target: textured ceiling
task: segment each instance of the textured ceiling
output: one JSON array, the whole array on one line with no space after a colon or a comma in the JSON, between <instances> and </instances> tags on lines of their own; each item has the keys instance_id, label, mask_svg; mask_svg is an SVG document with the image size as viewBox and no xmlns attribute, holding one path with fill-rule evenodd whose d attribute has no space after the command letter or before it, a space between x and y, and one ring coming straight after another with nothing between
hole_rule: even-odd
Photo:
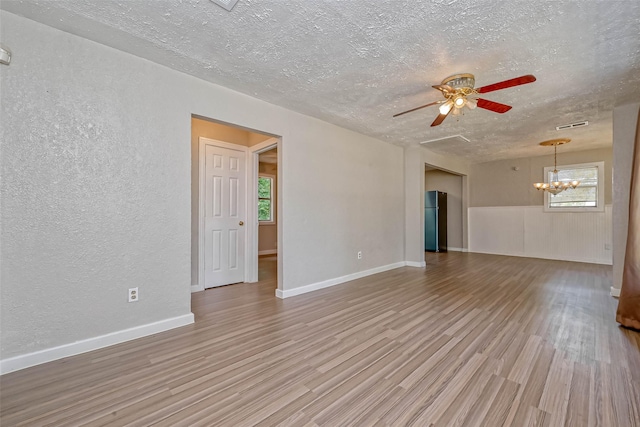
<instances>
[{"instance_id":1,"label":"textured ceiling","mask_svg":"<svg viewBox=\"0 0 640 427\"><path fill-rule=\"evenodd\" d=\"M549 154L538 142L557 137L570 137L574 141L561 149L568 152L612 145L612 107L640 100L640 1L537 1L299 0L240 0L230 13L208 0L132 0L20 1L2 0L1 8L264 100L399 145L416 145L423 141L461 134L471 142L427 146L438 153L460 156L472 162ZM464 72L475 74L477 87L526 74L534 74L538 80L534 83L487 94L485 98L514 106L503 115L480 109L469 111L459 119L449 116L440 127L428 127L437 114L437 107L429 107L394 119L391 115L441 98L440 93L430 87L449 75ZM588 119L589 127L558 132L555 126Z\"/></svg>"}]
</instances>

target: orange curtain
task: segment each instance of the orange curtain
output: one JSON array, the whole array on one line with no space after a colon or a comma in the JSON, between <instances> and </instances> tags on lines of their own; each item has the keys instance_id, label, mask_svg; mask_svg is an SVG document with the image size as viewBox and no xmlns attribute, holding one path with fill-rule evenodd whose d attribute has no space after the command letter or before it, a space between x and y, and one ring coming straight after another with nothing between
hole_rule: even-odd
<instances>
[{"instance_id":1,"label":"orange curtain","mask_svg":"<svg viewBox=\"0 0 640 427\"><path fill-rule=\"evenodd\" d=\"M640 110L637 124L633 163L631 177L631 188L629 204L629 216L628 233L621 290L616 318L621 325L635 329L640 330Z\"/></svg>"}]
</instances>

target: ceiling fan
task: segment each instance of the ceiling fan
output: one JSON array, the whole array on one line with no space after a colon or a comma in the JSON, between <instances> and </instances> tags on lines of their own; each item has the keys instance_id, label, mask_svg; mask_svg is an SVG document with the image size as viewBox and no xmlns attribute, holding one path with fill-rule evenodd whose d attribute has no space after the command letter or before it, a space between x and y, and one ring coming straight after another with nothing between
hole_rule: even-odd
<instances>
[{"instance_id":1,"label":"ceiling fan","mask_svg":"<svg viewBox=\"0 0 640 427\"><path fill-rule=\"evenodd\" d=\"M467 108L472 109L478 107L502 114L510 110L513 107L507 105L491 101L477 97L476 95L534 82L537 79L532 75L526 75L485 86L478 88L474 88L475 82L475 78L473 74L466 73L453 75L444 79L441 84L432 86L434 88L441 91L445 99L420 106L394 115L395 117L437 104L442 104L439 108L439 114L430 126L439 126L449 114L457 115L463 113L462 109L466 106Z\"/></svg>"}]
</instances>

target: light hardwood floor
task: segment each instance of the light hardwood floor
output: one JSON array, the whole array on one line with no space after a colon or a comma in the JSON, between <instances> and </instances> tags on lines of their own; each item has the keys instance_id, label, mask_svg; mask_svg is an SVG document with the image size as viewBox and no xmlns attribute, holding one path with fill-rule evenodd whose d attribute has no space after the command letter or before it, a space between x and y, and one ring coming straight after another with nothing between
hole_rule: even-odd
<instances>
[{"instance_id":1,"label":"light hardwood floor","mask_svg":"<svg viewBox=\"0 0 640 427\"><path fill-rule=\"evenodd\" d=\"M2 376L1 381L1 426L77 425L240 426L262 425L305 426L459 426L640 426L640 333L620 328L614 321L616 301L610 297L611 267L586 264L475 254L452 253L427 255L428 268L402 268L282 301L274 297L275 278L210 290L193 295L194 325ZM261 260L261 275L274 271L275 261Z\"/></svg>"}]
</instances>

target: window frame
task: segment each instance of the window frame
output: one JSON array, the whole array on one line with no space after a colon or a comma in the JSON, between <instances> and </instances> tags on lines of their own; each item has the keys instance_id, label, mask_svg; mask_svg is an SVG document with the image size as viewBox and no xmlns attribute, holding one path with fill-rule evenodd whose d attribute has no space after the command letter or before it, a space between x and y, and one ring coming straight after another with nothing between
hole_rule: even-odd
<instances>
[{"instance_id":1,"label":"window frame","mask_svg":"<svg viewBox=\"0 0 640 427\"><path fill-rule=\"evenodd\" d=\"M549 192L545 191L544 200L544 212L605 212L605 187L604 183L605 175L604 161L599 162L592 162L557 166L557 170L587 168L597 167L597 177L598 183L596 188L597 190L597 198L595 207L549 207L551 196ZM553 172L554 168L553 166L544 167L544 182L547 182L550 171ZM570 188L564 191L572 191Z\"/></svg>"},{"instance_id":2,"label":"window frame","mask_svg":"<svg viewBox=\"0 0 640 427\"><path fill-rule=\"evenodd\" d=\"M275 198L276 190L275 186L276 182L276 178L275 175L264 173L258 173L258 180L261 178L267 178L271 180L270 191L270 198L260 197L258 193L257 203L261 200L269 200L271 208L271 220L260 220L258 211L258 221L259 225L276 225L276 207ZM257 186L259 190L259 183Z\"/></svg>"}]
</instances>

